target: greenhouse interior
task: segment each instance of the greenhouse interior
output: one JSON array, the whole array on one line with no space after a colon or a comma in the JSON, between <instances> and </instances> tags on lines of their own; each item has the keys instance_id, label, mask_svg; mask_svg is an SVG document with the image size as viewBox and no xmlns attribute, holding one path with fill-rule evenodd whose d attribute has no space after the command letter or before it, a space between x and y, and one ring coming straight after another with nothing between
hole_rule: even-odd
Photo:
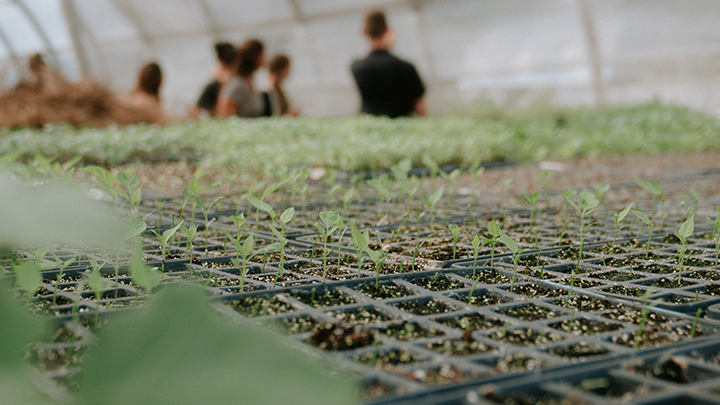
<instances>
[{"instance_id":1,"label":"greenhouse interior","mask_svg":"<svg viewBox=\"0 0 720 405\"><path fill-rule=\"evenodd\" d=\"M720 23L720 2L709 0L0 0L0 403L13 405L250 403L255 404L720 404Z\"/></svg>"}]
</instances>

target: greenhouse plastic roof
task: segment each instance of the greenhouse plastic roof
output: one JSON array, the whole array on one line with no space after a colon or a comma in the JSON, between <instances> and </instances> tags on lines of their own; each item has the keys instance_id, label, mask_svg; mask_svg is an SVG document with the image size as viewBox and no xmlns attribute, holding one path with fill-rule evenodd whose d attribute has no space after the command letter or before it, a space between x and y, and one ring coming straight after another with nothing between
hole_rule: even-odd
<instances>
[{"instance_id":1,"label":"greenhouse plastic roof","mask_svg":"<svg viewBox=\"0 0 720 405\"><path fill-rule=\"evenodd\" d=\"M613 101L629 102L661 99L713 112L720 110L720 73L716 67L720 52L720 2L708 0L396 0L385 1L353 0L0 0L0 85L11 86L23 77L27 57L34 52L43 52L48 62L74 80L87 73L125 94L131 90L141 65L156 59L164 71L162 97L167 108L184 113L211 77L215 61L212 44L220 39L237 43L254 36L264 41L268 54L287 53L293 61L293 72L287 88L292 100L309 115L348 115L358 111L359 101L349 70L350 63L368 51L360 30L363 14L376 6L386 10L391 25L399 32L395 52L416 65L427 86L431 113L443 113L455 102L485 96L502 104L519 105L541 100L567 104Z\"/></svg>"}]
</instances>

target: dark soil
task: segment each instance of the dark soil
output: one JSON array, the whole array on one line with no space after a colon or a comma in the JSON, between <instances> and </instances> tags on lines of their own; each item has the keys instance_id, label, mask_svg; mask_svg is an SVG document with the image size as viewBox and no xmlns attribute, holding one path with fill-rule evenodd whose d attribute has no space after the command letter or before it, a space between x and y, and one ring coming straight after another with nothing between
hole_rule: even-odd
<instances>
[{"instance_id":1,"label":"dark soil","mask_svg":"<svg viewBox=\"0 0 720 405\"><path fill-rule=\"evenodd\" d=\"M591 250L594 253L609 255L619 254L623 254L629 252L620 245L613 245L611 241L607 243Z\"/></svg>"},{"instance_id":2,"label":"dark soil","mask_svg":"<svg viewBox=\"0 0 720 405\"><path fill-rule=\"evenodd\" d=\"M527 356L526 354L520 353L515 353L513 354L503 356L497 359L494 365L494 371L502 373L523 371L527 371L549 366L553 364L552 362L534 357Z\"/></svg>"},{"instance_id":3,"label":"dark soil","mask_svg":"<svg viewBox=\"0 0 720 405\"><path fill-rule=\"evenodd\" d=\"M526 305L502 309L497 311L502 314L527 321L532 321L542 319L550 319L558 316L558 314L551 310L531 303Z\"/></svg>"},{"instance_id":4,"label":"dark soil","mask_svg":"<svg viewBox=\"0 0 720 405\"><path fill-rule=\"evenodd\" d=\"M433 291L443 291L452 289L456 289L465 288L466 284L460 281L453 279L447 277L443 275L437 275L437 272L435 276L426 276L417 278L410 281L411 283L426 289Z\"/></svg>"},{"instance_id":5,"label":"dark soil","mask_svg":"<svg viewBox=\"0 0 720 405\"><path fill-rule=\"evenodd\" d=\"M507 302L504 298L498 295L484 292L474 292L472 297L469 300L468 297L469 293L463 294L462 293L453 297L459 301L468 303L475 306L489 306Z\"/></svg>"},{"instance_id":6,"label":"dark soil","mask_svg":"<svg viewBox=\"0 0 720 405\"><path fill-rule=\"evenodd\" d=\"M276 319L268 323L270 326L284 333L291 334L298 334L316 330L318 327L318 322L314 318L302 316L293 316L295 317L284 319Z\"/></svg>"},{"instance_id":7,"label":"dark soil","mask_svg":"<svg viewBox=\"0 0 720 405\"><path fill-rule=\"evenodd\" d=\"M518 270L518 273L537 278L542 279L552 279L556 277L555 275L544 271L545 270L539 269L532 269L528 267L522 270Z\"/></svg>"},{"instance_id":8,"label":"dark soil","mask_svg":"<svg viewBox=\"0 0 720 405\"><path fill-rule=\"evenodd\" d=\"M713 270L698 270L683 274L686 277L705 280L714 280L712 281L720 280L720 272Z\"/></svg>"},{"instance_id":9,"label":"dark soil","mask_svg":"<svg viewBox=\"0 0 720 405\"><path fill-rule=\"evenodd\" d=\"M710 283L705 289L701 290L699 290L700 294L715 296L720 296L720 284L712 283Z\"/></svg>"},{"instance_id":10,"label":"dark soil","mask_svg":"<svg viewBox=\"0 0 720 405\"><path fill-rule=\"evenodd\" d=\"M298 291L294 291L290 293L292 297L308 305L318 308L333 306L344 305L355 303L355 299L337 290L326 290L314 289L310 291L306 290Z\"/></svg>"},{"instance_id":11,"label":"dark soil","mask_svg":"<svg viewBox=\"0 0 720 405\"><path fill-rule=\"evenodd\" d=\"M358 291L363 294L375 299L385 299L402 297L415 294L412 291L405 287L388 281L383 282L380 282L378 286L373 282L362 286Z\"/></svg>"},{"instance_id":12,"label":"dark soil","mask_svg":"<svg viewBox=\"0 0 720 405\"><path fill-rule=\"evenodd\" d=\"M476 313L469 315L465 315L458 318L443 318L435 319L434 321L442 324L448 326L465 330L469 330L473 331L503 326L503 322L493 318L489 318L481 314Z\"/></svg>"},{"instance_id":13,"label":"dark soil","mask_svg":"<svg viewBox=\"0 0 720 405\"><path fill-rule=\"evenodd\" d=\"M308 269L302 270L297 271L303 274L310 275L318 277L339 276L347 275L356 274L355 272L342 267L334 266L326 266L326 273L324 272L322 267L315 267Z\"/></svg>"},{"instance_id":14,"label":"dark soil","mask_svg":"<svg viewBox=\"0 0 720 405\"><path fill-rule=\"evenodd\" d=\"M469 374L452 365L441 364L432 368L422 370L418 370L410 374L410 376L426 384L436 385L437 384L448 384L466 380L470 378Z\"/></svg>"},{"instance_id":15,"label":"dark soil","mask_svg":"<svg viewBox=\"0 0 720 405\"><path fill-rule=\"evenodd\" d=\"M608 272L602 273L594 273L589 275L590 277L612 281L627 281L639 279L644 277L643 275L633 274L628 272L614 271L616 270Z\"/></svg>"},{"instance_id":16,"label":"dark soil","mask_svg":"<svg viewBox=\"0 0 720 405\"><path fill-rule=\"evenodd\" d=\"M602 312L600 316L610 319L622 322L626 322L630 323L639 324L642 319L642 313L641 309L635 308L617 308ZM656 328L661 327L669 321L665 316L658 313L650 311L647 317L645 327Z\"/></svg>"},{"instance_id":17,"label":"dark soil","mask_svg":"<svg viewBox=\"0 0 720 405\"><path fill-rule=\"evenodd\" d=\"M440 336L444 335L444 332L434 328L426 329L413 322L403 322L387 326L389 327L377 329L376 331L379 335L395 339L404 340L413 340L422 338Z\"/></svg>"},{"instance_id":18,"label":"dark soil","mask_svg":"<svg viewBox=\"0 0 720 405\"><path fill-rule=\"evenodd\" d=\"M670 266L661 264L653 263L644 263L642 264L633 266L632 270L648 273L659 274L666 274L675 272L677 268Z\"/></svg>"},{"instance_id":19,"label":"dark soil","mask_svg":"<svg viewBox=\"0 0 720 405\"><path fill-rule=\"evenodd\" d=\"M603 291L612 293L622 295L633 297L639 297L645 294L646 290L638 288L633 287L629 287L622 285L617 285L609 288L603 290Z\"/></svg>"},{"instance_id":20,"label":"dark soil","mask_svg":"<svg viewBox=\"0 0 720 405\"><path fill-rule=\"evenodd\" d=\"M404 311L409 312L415 315L427 315L450 312L458 309L453 306L438 300L433 299L425 301L417 301L419 300L401 302L395 305L398 308Z\"/></svg>"},{"instance_id":21,"label":"dark soil","mask_svg":"<svg viewBox=\"0 0 720 405\"><path fill-rule=\"evenodd\" d=\"M228 305L238 312L246 316L252 317L279 314L294 311L294 307L286 302L274 296L254 296L250 297L244 297L224 303Z\"/></svg>"},{"instance_id":22,"label":"dark soil","mask_svg":"<svg viewBox=\"0 0 720 405\"><path fill-rule=\"evenodd\" d=\"M573 288L590 288L600 286L605 284L596 281L580 278L575 278L573 281ZM571 278L564 278L556 281L558 284L568 285L568 287L571 283Z\"/></svg>"},{"instance_id":23,"label":"dark soil","mask_svg":"<svg viewBox=\"0 0 720 405\"><path fill-rule=\"evenodd\" d=\"M490 338L504 342L525 346L546 344L563 340L561 335L554 333L548 333L540 332L530 329L519 329L505 332L499 331L489 335Z\"/></svg>"},{"instance_id":24,"label":"dark soil","mask_svg":"<svg viewBox=\"0 0 720 405\"><path fill-rule=\"evenodd\" d=\"M667 381L684 384L692 382L694 379L688 372L688 364L683 358L672 356L652 365L647 365L643 364L629 367L630 371L650 377L657 378Z\"/></svg>"},{"instance_id":25,"label":"dark soil","mask_svg":"<svg viewBox=\"0 0 720 405\"><path fill-rule=\"evenodd\" d=\"M358 325L363 325L371 323L387 321L392 318L373 308L365 309L365 307L344 312L330 313L333 316L343 322L346 322Z\"/></svg>"},{"instance_id":26,"label":"dark soil","mask_svg":"<svg viewBox=\"0 0 720 405\"><path fill-rule=\"evenodd\" d=\"M556 259L572 261L577 261L580 254L580 249L575 247L564 247L554 256ZM592 257L587 254L587 250L584 250L582 259L587 259Z\"/></svg>"},{"instance_id":27,"label":"dark soil","mask_svg":"<svg viewBox=\"0 0 720 405\"><path fill-rule=\"evenodd\" d=\"M347 350L371 345L374 341L374 335L368 330L364 328L356 329L356 327L350 324L333 324L327 323L320 326L307 341L312 344L322 349L333 351Z\"/></svg>"},{"instance_id":28,"label":"dark soil","mask_svg":"<svg viewBox=\"0 0 720 405\"><path fill-rule=\"evenodd\" d=\"M494 350L495 348L486 344L472 340L472 338L466 339L462 338L455 340L447 340L439 342L427 344L426 346L428 349L436 351L445 355L451 355L455 356L462 355L468 355L488 352Z\"/></svg>"},{"instance_id":29,"label":"dark soil","mask_svg":"<svg viewBox=\"0 0 720 405\"><path fill-rule=\"evenodd\" d=\"M636 264L633 257L625 257L623 258L603 258L600 263L604 266L613 267L628 267L634 264Z\"/></svg>"},{"instance_id":30,"label":"dark soil","mask_svg":"<svg viewBox=\"0 0 720 405\"><path fill-rule=\"evenodd\" d=\"M609 353L607 348L597 345L584 342L580 342L570 346L566 346L557 348L552 348L548 350L548 353L566 358L577 359L601 355Z\"/></svg>"},{"instance_id":31,"label":"dark soil","mask_svg":"<svg viewBox=\"0 0 720 405\"><path fill-rule=\"evenodd\" d=\"M684 279L670 278L663 277L663 278L658 279L652 284L649 286L664 288L680 288L692 285L696 283L688 281Z\"/></svg>"},{"instance_id":32,"label":"dark soil","mask_svg":"<svg viewBox=\"0 0 720 405\"><path fill-rule=\"evenodd\" d=\"M292 273L286 272L277 277L278 286L284 286L287 284L285 283L301 280L304 278ZM264 273L260 274L254 274L247 277L254 280L260 281L271 284L275 282L275 279L277 275L276 273Z\"/></svg>"},{"instance_id":33,"label":"dark soil","mask_svg":"<svg viewBox=\"0 0 720 405\"><path fill-rule=\"evenodd\" d=\"M613 308L617 308L623 305L618 303L613 303L608 300L582 295L573 295L567 300L563 299L552 301L552 304L563 307L564 307L567 302L567 308L573 308L579 311L586 312L592 312L605 310Z\"/></svg>"},{"instance_id":34,"label":"dark soil","mask_svg":"<svg viewBox=\"0 0 720 405\"><path fill-rule=\"evenodd\" d=\"M616 323L603 322L593 321L595 320L581 318L573 320L570 331L570 333L582 335L591 335L611 331L615 331L623 328L623 325ZM563 320L563 321L552 323L547 326L563 331L568 332L568 328L570 325L570 320Z\"/></svg>"},{"instance_id":35,"label":"dark soil","mask_svg":"<svg viewBox=\"0 0 720 405\"><path fill-rule=\"evenodd\" d=\"M519 285L516 285L512 288L507 287L507 291L517 294L525 296L531 298L536 298L555 297L565 295L568 293L564 290L560 289L554 289L536 284L523 284Z\"/></svg>"},{"instance_id":36,"label":"dark soil","mask_svg":"<svg viewBox=\"0 0 720 405\"><path fill-rule=\"evenodd\" d=\"M471 272L464 276L474 281L477 281L481 284L502 284L510 282L510 278L500 273L493 269L487 269L483 270L477 271L476 272L474 277Z\"/></svg>"},{"instance_id":37,"label":"dark soil","mask_svg":"<svg viewBox=\"0 0 720 405\"><path fill-rule=\"evenodd\" d=\"M547 261L538 257L522 257L518 259L518 266L529 267L541 267L541 266L549 264Z\"/></svg>"},{"instance_id":38,"label":"dark soil","mask_svg":"<svg viewBox=\"0 0 720 405\"><path fill-rule=\"evenodd\" d=\"M636 347L636 333L624 333L620 335L614 336L610 339L613 343L636 348L639 349L652 346L656 346L669 344L680 340L681 338L676 336L672 337L659 333L658 331L645 329L642 333L639 341Z\"/></svg>"},{"instance_id":39,"label":"dark soil","mask_svg":"<svg viewBox=\"0 0 720 405\"><path fill-rule=\"evenodd\" d=\"M411 364L425 359L404 349L392 349L394 350L369 353L354 356L353 360L364 363L366 363L377 368L387 368L399 365Z\"/></svg>"},{"instance_id":40,"label":"dark soil","mask_svg":"<svg viewBox=\"0 0 720 405\"><path fill-rule=\"evenodd\" d=\"M418 253L418 257L426 258L426 259L442 261L455 260L459 259L464 258L472 257L472 250L464 247L458 246L456 248L455 258L453 258L453 252L452 245L451 245L429 250L421 251Z\"/></svg>"}]
</instances>

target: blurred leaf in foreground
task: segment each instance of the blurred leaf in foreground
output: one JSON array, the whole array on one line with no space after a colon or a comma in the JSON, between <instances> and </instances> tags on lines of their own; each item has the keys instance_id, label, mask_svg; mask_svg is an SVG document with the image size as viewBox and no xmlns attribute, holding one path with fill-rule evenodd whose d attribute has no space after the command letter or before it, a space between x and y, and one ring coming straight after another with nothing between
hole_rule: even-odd
<instances>
[{"instance_id":1,"label":"blurred leaf in foreground","mask_svg":"<svg viewBox=\"0 0 720 405\"><path fill-rule=\"evenodd\" d=\"M182 286L176 291L162 290L147 307L114 321L99 332L99 340L93 347L79 376L80 388L79 396L87 403L118 404L199 404L203 403L302 404L349 404L359 402L355 395L358 385L353 379L337 374L312 361L302 352L287 345L283 338L252 323L240 325L230 324L204 300L202 291L196 287Z\"/></svg>"}]
</instances>

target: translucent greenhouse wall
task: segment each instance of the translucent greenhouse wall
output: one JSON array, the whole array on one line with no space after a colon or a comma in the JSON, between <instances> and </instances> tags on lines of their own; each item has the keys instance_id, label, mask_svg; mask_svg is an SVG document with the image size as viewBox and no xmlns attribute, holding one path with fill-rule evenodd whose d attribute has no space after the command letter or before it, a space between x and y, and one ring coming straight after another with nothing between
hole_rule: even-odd
<instances>
[{"instance_id":1,"label":"translucent greenhouse wall","mask_svg":"<svg viewBox=\"0 0 720 405\"><path fill-rule=\"evenodd\" d=\"M367 53L367 45L360 33L363 14L372 7L383 8L399 36L394 51L417 66L427 86L429 110L434 114L444 114L455 106L481 97L493 99L501 105L520 106L539 101L561 104L626 103L656 99L685 105L716 114L720 111L720 4L718 0L406 0L384 1L343 0L0 0L0 73L5 87L20 79L27 55L39 51L52 54L47 59L73 79L87 73L110 85L115 90L126 94L133 88L137 72L144 63L156 59L163 68L165 79L161 95L167 107L182 114L192 105L211 75L215 63L212 44L219 39L237 43L254 36L265 42L268 56L283 52L293 59L293 72L286 88L295 104L307 115L331 116L356 114L360 101L348 68L351 62Z\"/></svg>"}]
</instances>

